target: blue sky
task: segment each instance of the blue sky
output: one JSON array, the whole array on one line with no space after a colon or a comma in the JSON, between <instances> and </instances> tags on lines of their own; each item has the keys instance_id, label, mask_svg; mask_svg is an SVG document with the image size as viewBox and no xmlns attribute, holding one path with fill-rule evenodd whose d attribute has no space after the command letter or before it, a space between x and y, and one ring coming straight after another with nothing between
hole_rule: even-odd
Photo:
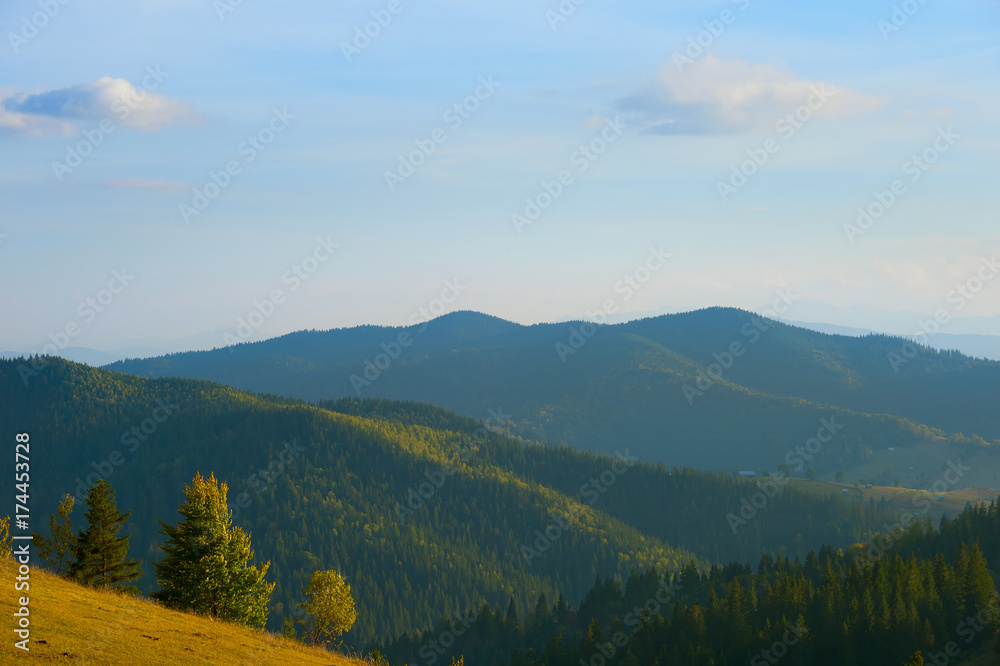
<instances>
[{"instance_id":1,"label":"blue sky","mask_svg":"<svg viewBox=\"0 0 1000 666\"><path fill-rule=\"evenodd\" d=\"M622 313L665 312L717 305L762 309L784 288L799 299L787 318L836 321L843 309L866 309L879 329L878 311L926 314L945 308L954 319L1000 316L1000 280L985 280L958 311L949 294L976 277L1000 247L997 187L1000 7L984 0L901 3L656 2L587 0L556 24L559 2L320 2L51 0L48 18L38 0L0 6L0 278L4 287L0 347L31 350L75 321L73 345L104 349L231 330L277 289L285 296L250 339L296 330L373 323L400 324L440 295L448 279L465 286L449 309L476 309L524 323L579 318L611 298ZM643 265L652 247L669 250L671 259L626 299L614 286ZM319 237L340 246L294 289L285 274L315 253ZM513 221L555 182L567 171L571 180L530 225ZM92 319L80 313L123 268L132 278ZM435 148L390 189L385 176L418 149L416 141ZM902 193L859 235L858 207L875 211L897 179ZM375 12L386 23L362 50L344 53ZM196 214L188 214L213 175L229 183ZM676 55L700 38L705 47L679 67ZM926 152L935 162L915 167L907 161ZM581 158L580 147L592 143L604 152ZM67 155L81 146L91 152L77 163ZM464 117L445 112L465 102Z\"/></svg>"}]
</instances>

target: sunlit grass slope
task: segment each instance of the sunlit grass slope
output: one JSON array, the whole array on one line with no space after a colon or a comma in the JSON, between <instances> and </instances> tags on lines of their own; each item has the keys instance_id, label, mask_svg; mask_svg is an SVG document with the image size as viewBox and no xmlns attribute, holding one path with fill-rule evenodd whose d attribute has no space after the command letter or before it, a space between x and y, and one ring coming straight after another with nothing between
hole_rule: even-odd
<instances>
[{"instance_id":1,"label":"sunlit grass slope","mask_svg":"<svg viewBox=\"0 0 1000 666\"><path fill-rule=\"evenodd\" d=\"M0 561L4 591L0 598L0 615L5 619L2 663L13 663L17 660L119 665L190 664L238 665L267 664L311 664L333 666L361 666L366 663L317 648L311 648L271 633L259 632L209 618L168 610L145 599L91 589L37 569L30 572L29 604L31 625L30 653L13 647L13 616L16 596L13 587L16 570L13 561L4 559Z\"/></svg>"}]
</instances>

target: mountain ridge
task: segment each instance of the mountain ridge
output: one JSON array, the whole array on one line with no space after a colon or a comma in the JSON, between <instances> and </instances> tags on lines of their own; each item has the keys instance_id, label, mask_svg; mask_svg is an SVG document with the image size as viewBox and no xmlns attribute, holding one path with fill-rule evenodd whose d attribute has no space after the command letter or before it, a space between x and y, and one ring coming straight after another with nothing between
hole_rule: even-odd
<instances>
[{"instance_id":1,"label":"mountain ridge","mask_svg":"<svg viewBox=\"0 0 1000 666\"><path fill-rule=\"evenodd\" d=\"M604 452L611 435L626 435L645 459L710 469L723 457L739 468L776 468L788 451L809 437L809 424L831 414L850 412L858 416L849 462L861 463L869 454L864 451L944 438L985 447L1000 439L1000 419L990 407L1000 400L1000 364L918 347L903 338L875 335L858 338L830 335L791 326L734 308L713 308L608 325L580 321L526 326L470 311L461 311L410 327L361 327L302 332L225 349L112 364L107 368L148 377L181 376L215 381L251 391L289 395L312 401L365 396L429 402L478 419L498 404L508 408L523 436ZM740 431L748 442L771 442L740 446ZM684 445L676 439L695 437Z\"/></svg>"}]
</instances>

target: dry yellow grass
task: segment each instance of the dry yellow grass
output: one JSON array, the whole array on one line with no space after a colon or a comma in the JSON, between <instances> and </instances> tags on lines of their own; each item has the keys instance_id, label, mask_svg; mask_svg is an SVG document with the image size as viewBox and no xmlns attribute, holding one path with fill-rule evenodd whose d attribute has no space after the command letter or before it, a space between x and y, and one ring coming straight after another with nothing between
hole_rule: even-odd
<instances>
[{"instance_id":1,"label":"dry yellow grass","mask_svg":"<svg viewBox=\"0 0 1000 666\"><path fill-rule=\"evenodd\" d=\"M317 648L311 648L274 634L257 632L207 618L165 609L147 600L87 588L37 569L31 570L29 591L31 628L30 653L14 648L14 613L16 599L24 593L14 591L15 563L0 557L3 593L0 597L4 642L1 663L15 663L13 659L90 664L135 664L145 666L157 664L211 664L215 665L284 664L311 664L333 666L362 666L366 663Z\"/></svg>"}]
</instances>

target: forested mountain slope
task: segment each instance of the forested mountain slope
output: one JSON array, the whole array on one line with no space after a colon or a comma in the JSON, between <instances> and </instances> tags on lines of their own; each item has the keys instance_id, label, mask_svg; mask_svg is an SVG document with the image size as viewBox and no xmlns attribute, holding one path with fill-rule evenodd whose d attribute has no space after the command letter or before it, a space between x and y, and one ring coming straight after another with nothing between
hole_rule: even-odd
<instances>
[{"instance_id":1,"label":"forested mountain slope","mask_svg":"<svg viewBox=\"0 0 1000 666\"><path fill-rule=\"evenodd\" d=\"M754 560L762 550L799 555L824 541L844 546L867 538L893 518L876 504L816 498L786 490L770 501L765 515L733 530L727 515L740 509L757 489L750 481L523 443L483 429L477 422L428 405L349 400L318 407L274 397L251 395L207 382L178 379L149 380L46 358L41 372L24 383L18 369L26 360L0 362L0 422L8 432L31 432L32 527L39 532L64 493L82 494L84 486L104 476L115 486L121 510L131 510L132 555L144 561L143 590L152 589L160 520L175 522L184 487L197 472L214 473L228 484L236 522L251 532L258 559L273 561L269 575L277 581L271 626L295 607L297 593L315 569L337 569L350 577L360 615L349 639L358 642L428 627L434 618L484 601L528 610L539 593L579 602L597 573L607 576L638 566L675 570L690 560ZM611 444L627 457L631 442L622 437ZM0 474L13 474L13 460L3 459Z\"/></svg>"},{"instance_id":2,"label":"forested mountain slope","mask_svg":"<svg viewBox=\"0 0 1000 666\"><path fill-rule=\"evenodd\" d=\"M530 437L610 453L609 443L624 438L643 460L708 469L775 469L794 448L814 436L825 418L844 425L816 461L820 473L847 468L870 459L873 450L931 441L984 447L1000 438L1000 364L906 346L901 338L832 336L789 326L739 310L718 308L606 326L572 323L525 326L466 311L404 329L376 327L300 332L261 342L215 350L116 363L110 368L147 377L178 376L209 379L247 390L278 393L312 400L364 396L426 401L477 418L486 418L490 409L504 408L519 433Z\"/></svg>"},{"instance_id":3,"label":"forested mountain slope","mask_svg":"<svg viewBox=\"0 0 1000 666\"><path fill-rule=\"evenodd\" d=\"M599 579L579 607L541 598L527 616L487 607L418 636L404 636L381 647L391 660L413 663L447 663L452 656L463 655L467 662L491 666L575 666L592 663L613 666L717 666L721 664L778 664L785 661L806 666L871 666L929 664L997 664L996 635L997 594L994 583L998 524L996 504L969 509L956 521L973 541L954 541L954 530L920 534L930 526L918 524L898 546L861 565L852 549L845 553L824 547L801 562L763 556L755 568L733 564L702 573L688 567L678 575L655 570L631 572L627 578ZM932 552L925 557L912 554L911 538L927 544ZM442 640L451 632L455 641Z\"/></svg>"}]
</instances>

